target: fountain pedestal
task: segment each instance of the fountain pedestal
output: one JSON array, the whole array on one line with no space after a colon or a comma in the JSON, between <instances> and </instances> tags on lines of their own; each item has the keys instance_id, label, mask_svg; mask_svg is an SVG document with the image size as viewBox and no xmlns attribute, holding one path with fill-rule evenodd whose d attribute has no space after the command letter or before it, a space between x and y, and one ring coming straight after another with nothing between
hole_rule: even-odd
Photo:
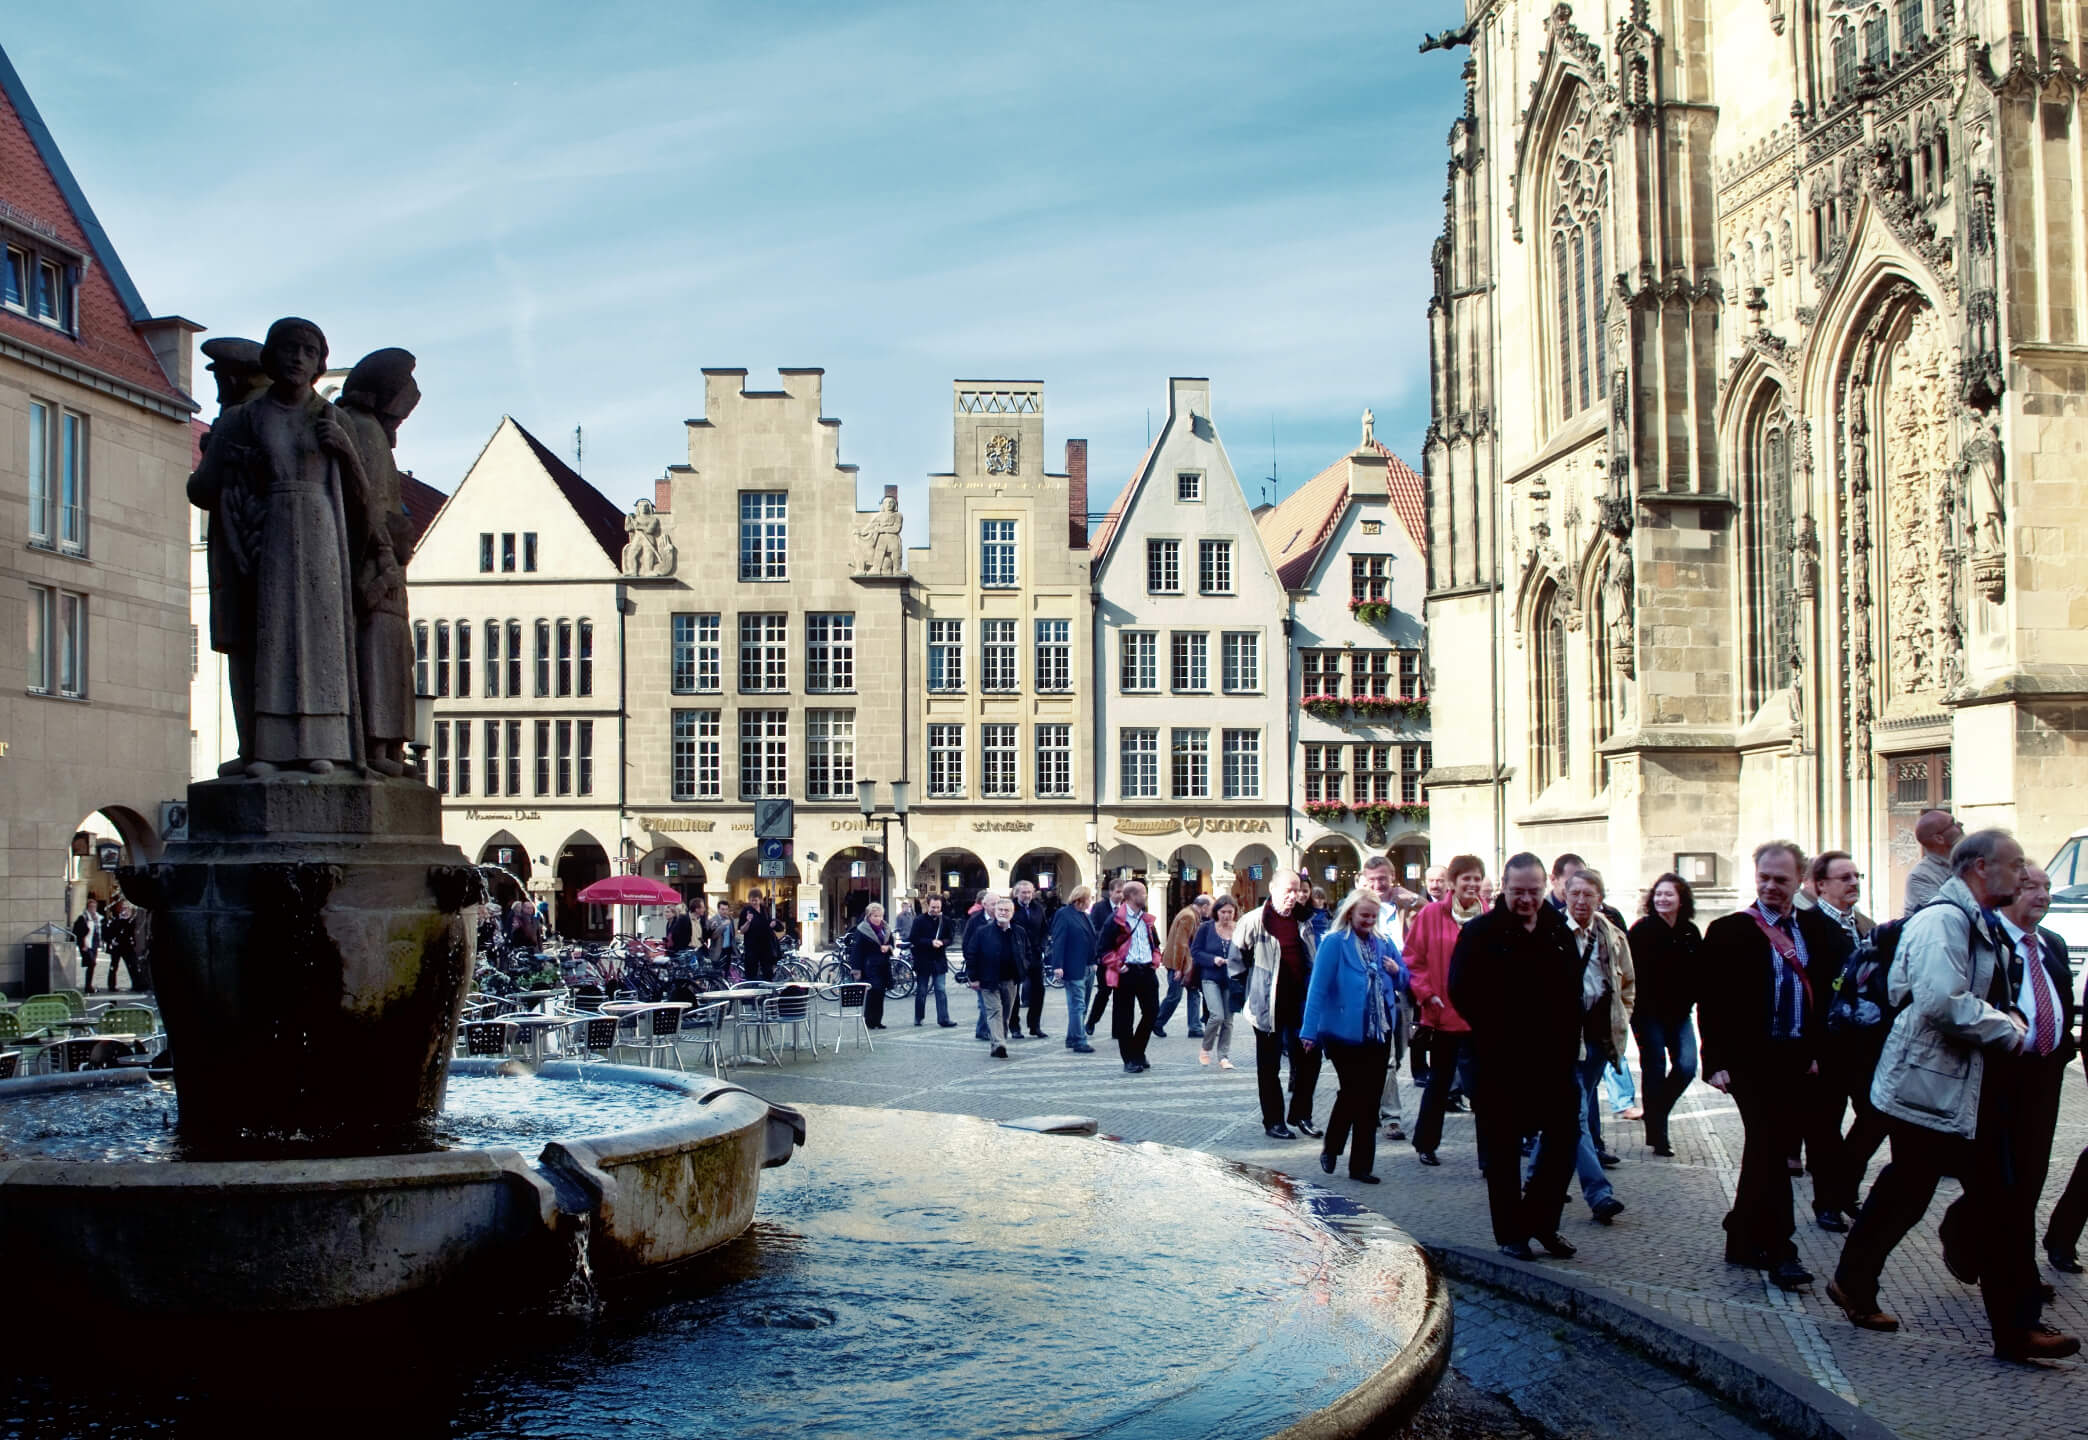
<instances>
[{"instance_id":1,"label":"fountain pedestal","mask_svg":"<svg viewBox=\"0 0 2088 1440\"><path fill-rule=\"evenodd\" d=\"M125 873L124 890L153 910L155 980L172 1051L183 1138L209 1146L295 1136L325 1150L405 1139L439 1111L458 1020L473 970L475 928L463 911L480 897L480 879L459 850L442 842L439 793L419 781L335 775L210 780L190 786L190 838L170 845L162 862Z\"/></svg>"}]
</instances>

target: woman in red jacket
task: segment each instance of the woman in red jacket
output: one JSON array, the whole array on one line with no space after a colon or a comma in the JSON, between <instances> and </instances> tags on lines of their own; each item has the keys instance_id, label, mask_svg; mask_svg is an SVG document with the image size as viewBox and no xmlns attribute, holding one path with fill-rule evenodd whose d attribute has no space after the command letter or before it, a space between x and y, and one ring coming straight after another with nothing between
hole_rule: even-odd
<instances>
[{"instance_id":1,"label":"woman in red jacket","mask_svg":"<svg viewBox=\"0 0 2088 1440\"><path fill-rule=\"evenodd\" d=\"M1415 1009L1415 1023L1430 1028L1430 1075L1412 1140L1421 1164L1435 1167L1449 1093L1470 1043L1470 1027L1450 1002L1448 987L1451 957L1463 924L1485 912L1481 892L1485 874L1483 861L1472 855L1458 855L1446 866L1450 893L1420 910L1408 928L1404 955Z\"/></svg>"}]
</instances>

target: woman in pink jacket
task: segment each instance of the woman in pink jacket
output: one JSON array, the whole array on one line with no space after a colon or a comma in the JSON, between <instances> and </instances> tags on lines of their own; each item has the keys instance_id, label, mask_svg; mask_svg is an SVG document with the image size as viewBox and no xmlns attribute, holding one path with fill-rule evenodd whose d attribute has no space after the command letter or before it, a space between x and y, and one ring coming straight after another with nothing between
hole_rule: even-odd
<instances>
[{"instance_id":1,"label":"woman in pink jacket","mask_svg":"<svg viewBox=\"0 0 2088 1440\"><path fill-rule=\"evenodd\" d=\"M1485 875L1484 863L1473 855L1458 855L1447 864L1448 895L1422 908L1408 928L1404 955L1415 1012L1415 1023L1431 1029L1429 1080L1412 1140L1422 1165L1439 1166L1437 1155L1449 1093L1470 1042L1470 1027L1449 1001L1450 962L1462 925L1485 911L1481 890Z\"/></svg>"}]
</instances>

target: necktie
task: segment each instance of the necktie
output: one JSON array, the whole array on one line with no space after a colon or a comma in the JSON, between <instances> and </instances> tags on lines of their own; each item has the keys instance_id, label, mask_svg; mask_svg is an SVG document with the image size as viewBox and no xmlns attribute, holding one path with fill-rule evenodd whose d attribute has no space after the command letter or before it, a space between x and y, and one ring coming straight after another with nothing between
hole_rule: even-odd
<instances>
[{"instance_id":1,"label":"necktie","mask_svg":"<svg viewBox=\"0 0 2088 1440\"><path fill-rule=\"evenodd\" d=\"M2042 965L2035 932L2026 932L2023 937L2023 954L2031 985L2036 995L2037 1013L2034 1020L2031 1039L2034 1052L2041 1056L2053 1054L2057 1045L2057 1004L2051 990L2050 979Z\"/></svg>"}]
</instances>

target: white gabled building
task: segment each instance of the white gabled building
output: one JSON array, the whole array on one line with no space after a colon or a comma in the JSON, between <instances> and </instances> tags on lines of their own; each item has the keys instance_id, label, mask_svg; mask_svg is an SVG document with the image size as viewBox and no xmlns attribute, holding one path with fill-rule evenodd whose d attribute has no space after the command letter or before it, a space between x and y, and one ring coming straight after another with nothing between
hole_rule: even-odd
<instances>
[{"instance_id":1,"label":"white gabled building","mask_svg":"<svg viewBox=\"0 0 2088 1440\"><path fill-rule=\"evenodd\" d=\"M1208 379L1173 378L1165 425L1093 540L1096 766L1103 873L1138 873L1152 886L1168 881L1168 914L1194 893L1232 893L1258 901L1285 850L1289 816L1284 629L1288 601L1215 427Z\"/></svg>"},{"instance_id":2,"label":"white gabled building","mask_svg":"<svg viewBox=\"0 0 2088 1440\"><path fill-rule=\"evenodd\" d=\"M1346 893L1356 869L1369 854L1389 854L1405 884L1418 891L1430 857L1424 776L1431 764L1423 600L1426 588L1424 491L1421 478L1374 438L1366 413L1361 445L1260 517L1260 532L1290 595L1293 620L1289 659L1296 731L1293 792L1304 864L1329 894Z\"/></svg>"},{"instance_id":3,"label":"white gabled building","mask_svg":"<svg viewBox=\"0 0 2088 1440\"><path fill-rule=\"evenodd\" d=\"M619 563L625 536L623 513L513 419L506 417L423 535L407 570L420 690L438 696L429 777L444 794L444 836L477 862L503 864L553 905L553 925L563 934L599 938L610 933L612 911L578 904L576 894L626 856L622 802L622 626Z\"/></svg>"}]
</instances>

